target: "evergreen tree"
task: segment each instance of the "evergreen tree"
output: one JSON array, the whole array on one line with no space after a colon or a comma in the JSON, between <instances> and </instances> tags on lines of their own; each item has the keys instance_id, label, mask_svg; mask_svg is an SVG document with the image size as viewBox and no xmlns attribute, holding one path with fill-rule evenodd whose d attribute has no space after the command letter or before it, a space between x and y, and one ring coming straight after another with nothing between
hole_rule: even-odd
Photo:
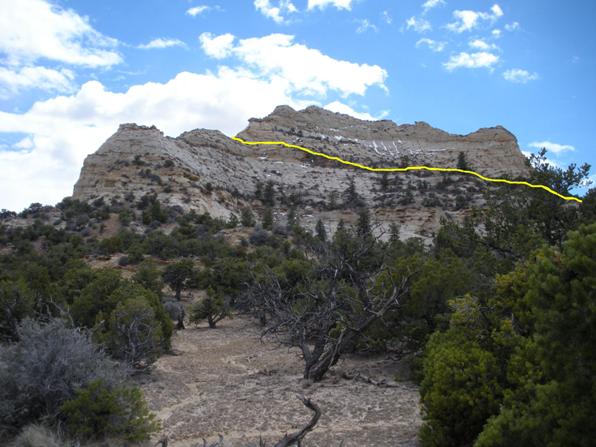
<instances>
[{"instance_id":1,"label":"evergreen tree","mask_svg":"<svg viewBox=\"0 0 596 447\"><path fill-rule=\"evenodd\" d=\"M337 191L334 190L330 192L329 197L329 202L327 207L329 210L333 210L337 209L338 205L337 203L338 195Z\"/></svg>"},{"instance_id":2,"label":"evergreen tree","mask_svg":"<svg viewBox=\"0 0 596 447\"><path fill-rule=\"evenodd\" d=\"M327 236L325 226L321 220L322 219L318 219L315 230L316 232L316 236L320 241L324 242L327 240Z\"/></svg>"},{"instance_id":3,"label":"evergreen tree","mask_svg":"<svg viewBox=\"0 0 596 447\"><path fill-rule=\"evenodd\" d=\"M469 165L466 157L464 153L463 152L459 152L457 162L457 168L460 169L465 170L469 170Z\"/></svg>"},{"instance_id":4,"label":"evergreen tree","mask_svg":"<svg viewBox=\"0 0 596 447\"><path fill-rule=\"evenodd\" d=\"M380 180L380 187L381 191L386 192L389 186L388 174L387 172L383 172L381 177Z\"/></svg>"},{"instance_id":5,"label":"evergreen tree","mask_svg":"<svg viewBox=\"0 0 596 447\"><path fill-rule=\"evenodd\" d=\"M353 208L361 206L362 200L357 192L354 179L352 176L349 181L349 184L343 194L344 198L344 205L349 208Z\"/></svg>"},{"instance_id":6,"label":"evergreen tree","mask_svg":"<svg viewBox=\"0 0 596 447\"><path fill-rule=\"evenodd\" d=\"M255 198L258 198L256 199L261 200L263 196L263 190L261 181L257 180L255 188Z\"/></svg>"},{"instance_id":7,"label":"evergreen tree","mask_svg":"<svg viewBox=\"0 0 596 447\"><path fill-rule=\"evenodd\" d=\"M356 230L356 234L360 237L368 237L372 235L371 222L370 214L369 209L365 207L360 210L358 214L358 218Z\"/></svg>"},{"instance_id":8,"label":"evergreen tree","mask_svg":"<svg viewBox=\"0 0 596 447\"><path fill-rule=\"evenodd\" d=\"M273 217L272 208L270 207L266 207L263 214L262 220L262 224L263 228L268 230L272 230L273 224Z\"/></svg>"},{"instance_id":9,"label":"evergreen tree","mask_svg":"<svg viewBox=\"0 0 596 447\"><path fill-rule=\"evenodd\" d=\"M395 223L391 223L390 228L389 227L390 234L389 241L393 243L394 242L396 242L400 241L400 231L399 226Z\"/></svg>"},{"instance_id":10,"label":"evergreen tree","mask_svg":"<svg viewBox=\"0 0 596 447\"><path fill-rule=\"evenodd\" d=\"M181 300L181 292L188 284L194 273L194 266L192 261L188 259L184 259L173 264L167 266L163 274L164 281L175 291L176 299Z\"/></svg>"},{"instance_id":11,"label":"evergreen tree","mask_svg":"<svg viewBox=\"0 0 596 447\"><path fill-rule=\"evenodd\" d=\"M252 211L249 207L243 207L241 211L241 224L245 227L252 227L256 224L255 220L254 215Z\"/></svg>"},{"instance_id":12,"label":"evergreen tree","mask_svg":"<svg viewBox=\"0 0 596 447\"><path fill-rule=\"evenodd\" d=\"M297 224L296 210L294 206L291 206L288 211L287 218L287 226L290 230L291 229Z\"/></svg>"},{"instance_id":13,"label":"evergreen tree","mask_svg":"<svg viewBox=\"0 0 596 447\"><path fill-rule=\"evenodd\" d=\"M266 185L265 188L263 196L263 203L271 207L274 206L275 202L275 194L273 181L269 180Z\"/></svg>"}]
</instances>

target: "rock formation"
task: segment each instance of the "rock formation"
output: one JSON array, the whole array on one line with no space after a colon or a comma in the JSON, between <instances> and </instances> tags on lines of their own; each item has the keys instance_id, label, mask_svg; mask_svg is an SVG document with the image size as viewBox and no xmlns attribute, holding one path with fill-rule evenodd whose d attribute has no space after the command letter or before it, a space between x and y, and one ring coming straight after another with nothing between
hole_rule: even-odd
<instances>
[{"instance_id":1,"label":"rock formation","mask_svg":"<svg viewBox=\"0 0 596 447\"><path fill-rule=\"evenodd\" d=\"M302 225L312 228L320 217L331 232L340 219L353 221L357 206L367 205L383 228L393 222L400 224L403 237L415 236L430 237L444 215L459 218L470 208L482 205L481 190L488 185L469 176L423 172L379 174L351 168L292 149L275 146L247 146L232 140L219 131L199 129L183 133L176 138L168 137L154 127L124 124L95 153L87 157L74 190L73 198L89 201L99 198L133 202L148 194L154 194L162 203L226 218L248 206L262 213L263 203L254 196L258 186L273 182L275 194L274 218L281 225L290 206L295 206ZM436 167L455 167L460 152L464 153L470 168L487 176L516 178L528 176L528 167L513 135L502 127L486 128L464 136L450 134L422 122L400 125L387 120L365 121L312 106L298 112L287 106L280 106L264 119L249 119L249 126L237 136L249 141L284 141L371 166L388 167L423 164ZM351 181L354 185L361 203L353 203L345 194Z\"/></svg>"}]
</instances>

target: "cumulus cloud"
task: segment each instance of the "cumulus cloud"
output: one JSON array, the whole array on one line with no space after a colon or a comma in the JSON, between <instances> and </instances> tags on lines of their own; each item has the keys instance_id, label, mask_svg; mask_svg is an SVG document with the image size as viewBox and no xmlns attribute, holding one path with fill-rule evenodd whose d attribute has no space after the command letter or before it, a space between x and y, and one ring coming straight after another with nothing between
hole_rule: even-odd
<instances>
[{"instance_id":1,"label":"cumulus cloud","mask_svg":"<svg viewBox=\"0 0 596 447\"><path fill-rule=\"evenodd\" d=\"M203 51L209 56L218 59L222 59L229 56L233 50L235 37L233 34L228 33L216 36L208 32L200 34L199 39Z\"/></svg>"},{"instance_id":2,"label":"cumulus cloud","mask_svg":"<svg viewBox=\"0 0 596 447\"><path fill-rule=\"evenodd\" d=\"M278 0L275 6L271 0L254 0L254 5L257 10L266 17L271 19L275 22L279 24L283 23L288 19L283 15L294 13L298 11L294 4L289 0Z\"/></svg>"},{"instance_id":3,"label":"cumulus cloud","mask_svg":"<svg viewBox=\"0 0 596 447\"><path fill-rule=\"evenodd\" d=\"M277 35L241 40L236 44L224 45L240 62L238 67L221 66L214 72L197 73L183 72L165 83L153 82L133 86L123 92L113 92L97 81L85 82L76 93L36 102L24 113L0 112L0 132L21 138L9 151L0 151L0 192L0 208L19 210L34 202L55 203L71 193L85 156L93 152L125 121L148 125L154 124L170 137L197 127L219 129L231 136L246 126L248 118L265 116L281 103L298 109L330 100L327 96L332 93L343 95L362 94L372 85L384 88L385 70L379 67L334 59L318 51L293 42L293 36ZM331 109L368 119L372 118L369 114L358 112L336 100L327 104ZM207 45L213 55L218 52ZM308 93L316 93L316 97L309 97ZM209 36L210 42L217 37Z\"/></svg>"},{"instance_id":4,"label":"cumulus cloud","mask_svg":"<svg viewBox=\"0 0 596 447\"><path fill-rule=\"evenodd\" d=\"M329 6L333 6L338 9L342 9L349 10L351 9L352 0L308 0L307 9L310 10L317 8L323 9Z\"/></svg>"},{"instance_id":5,"label":"cumulus cloud","mask_svg":"<svg viewBox=\"0 0 596 447\"><path fill-rule=\"evenodd\" d=\"M456 55L452 55L448 61L443 64L446 69L450 71L460 68L470 68L474 69L479 68L492 68L499 60L499 56L485 51L472 53L462 52Z\"/></svg>"},{"instance_id":6,"label":"cumulus cloud","mask_svg":"<svg viewBox=\"0 0 596 447\"><path fill-rule=\"evenodd\" d=\"M293 89L309 95L325 95L329 90L337 92L344 96L353 94L363 95L369 87L374 86L386 89L384 82L387 76L387 71L377 65L360 64L342 60L335 59L323 54L318 50L294 42L294 36L285 34L273 34L262 37L242 39L234 46L232 37L227 37L224 54L234 56L247 66L255 70L261 75L273 79L279 78L289 82ZM214 40L222 37L209 35L204 37L203 49L208 48Z\"/></svg>"},{"instance_id":7,"label":"cumulus cloud","mask_svg":"<svg viewBox=\"0 0 596 447\"><path fill-rule=\"evenodd\" d=\"M113 48L119 43L114 39L105 36L97 31L89 24L88 19L80 16L71 9L63 9L44 0L27 0L9 1L2 1L2 12L0 16L0 54L4 55L9 64L14 65L28 64L40 58L76 65L92 67L108 67L121 62L121 57Z\"/></svg>"},{"instance_id":8,"label":"cumulus cloud","mask_svg":"<svg viewBox=\"0 0 596 447\"><path fill-rule=\"evenodd\" d=\"M432 30L432 25L428 20L421 18L417 18L413 16L406 20L406 29L411 29L419 33L424 33L428 31Z\"/></svg>"},{"instance_id":9,"label":"cumulus cloud","mask_svg":"<svg viewBox=\"0 0 596 447\"><path fill-rule=\"evenodd\" d=\"M524 84L530 81L537 80L539 77L537 73L531 73L525 69L513 68L515 69L510 69L503 72L503 78L508 81L516 83L522 83Z\"/></svg>"},{"instance_id":10,"label":"cumulus cloud","mask_svg":"<svg viewBox=\"0 0 596 447\"><path fill-rule=\"evenodd\" d=\"M246 71L223 68L216 73L199 74L184 72L165 83L152 82L134 86L122 93L111 92L97 81L86 82L73 96L60 96L44 101L38 101L24 114L0 112L0 132L23 134L24 143L10 151L0 151L0 191L0 208L19 210L34 202L55 203L72 193L72 187L77 178L85 156L93 152L124 122L135 122L148 125L154 124L168 135L175 136L183 131L199 127L219 129L230 135L241 130L249 117L267 115L277 104L288 104L299 109L306 106L307 102L294 99L289 84L280 79L273 81L261 79ZM27 138L32 144L26 144Z\"/></svg>"},{"instance_id":11,"label":"cumulus cloud","mask_svg":"<svg viewBox=\"0 0 596 447\"><path fill-rule=\"evenodd\" d=\"M560 144L545 140L546 141L539 141L530 143L529 146L538 149L545 149L549 152L557 154L568 151L574 151L575 147L571 145Z\"/></svg>"},{"instance_id":12,"label":"cumulus cloud","mask_svg":"<svg viewBox=\"0 0 596 447\"><path fill-rule=\"evenodd\" d=\"M19 69L12 69L5 67L0 67L0 98L5 98L15 94L24 89L34 88L46 91L65 92L73 91L74 87L73 82L75 75L71 70L63 68L58 70L39 66L27 66Z\"/></svg>"},{"instance_id":13,"label":"cumulus cloud","mask_svg":"<svg viewBox=\"0 0 596 447\"><path fill-rule=\"evenodd\" d=\"M427 0L422 4L423 12L424 14L428 12L430 10L438 6L446 4L444 0Z\"/></svg>"},{"instance_id":14,"label":"cumulus cloud","mask_svg":"<svg viewBox=\"0 0 596 447\"><path fill-rule=\"evenodd\" d=\"M446 47L447 43L442 41L436 41L432 39L428 38L420 38L416 43L416 47L424 46L428 47L431 51L436 52L442 52Z\"/></svg>"},{"instance_id":15,"label":"cumulus cloud","mask_svg":"<svg viewBox=\"0 0 596 447\"><path fill-rule=\"evenodd\" d=\"M152 40L146 44L142 44L137 47L143 49L160 49L172 47L181 46L181 47L185 46L184 42L177 39L165 38L158 38Z\"/></svg>"},{"instance_id":16,"label":"cumulus cloud","mask_svg":"<svg viewBox=\"0 0 596 447\"><path fill-rule=\"evenodd\" d=\"M197 5L199 6L192 7L187 10L185 14L195 17L202 14L210 9L210 7L206 5Z\"/></svg>"},{"instance_id":17,"label":"cumulus cloud","mask_svg":"<svg viewBox=\"0 0 596 447\"><path fill-rule=\"evenodd\" d=\"M359 112L355 110L349 106L341 102L337 101L333 101L333 102L326 104L324 108L333 112L345 114L364 120L372 121L380 118L374 117L368 113L364 112Z\"/></svg>"},{"instance_id":18,"label":"cumulus cloud","mask_svg":"<svg viewBox=\"0 0 596 447\"><path fill-rule=\"evenodd\" d=\"M459 33L470 31L479 27L481 23L485 22L492 23L496 22L499 18L503 16L504 14L501 8L498 4L495 4L491 7L490 12L484 12L469 10L455 10L453 14L455 21L448 24L447 29L454 32Z\"/></svg>"},{"instance_id":19,"label":"cumulus cloud","mask_svg":"<svg viewBox=\"0 0 596 447\"><path fill-rule=\"evenodd\" d=\"M480 39L475 39L471 41L470 40L469 45L470 47L477 50L488 50L495 49L497 48L496 44L488 43L484 40Z\"/></svg>"}]
</instances>

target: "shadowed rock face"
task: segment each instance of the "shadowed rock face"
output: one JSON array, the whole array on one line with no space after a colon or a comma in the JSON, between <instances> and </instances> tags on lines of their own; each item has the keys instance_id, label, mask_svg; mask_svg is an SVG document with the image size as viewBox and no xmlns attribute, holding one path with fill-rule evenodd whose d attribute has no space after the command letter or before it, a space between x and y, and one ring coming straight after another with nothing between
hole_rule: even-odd
<instances>
[{"instance_id":1,"label":"shadowed rock face","mask_svg":"<svg viewBox=\"0 0 596 447\"><path fill-rule=\"evenodd\" d=\"M444 175L427 173L391 173L381 187L381 174L356 170L291 149L269 146L245 146L230 139L219 131L199 129L183 133L176 138L167 137L155 127L122 124L116 133L85 161L73 195L75 199L90 200L98 198L135 201L146 194L156 194L162 203L226 218L248 205L260 212L261 204L254 199L256 184L272 181L276 186L275 218L282 224L291 198L297 199L302 224L311 228L320 217L332 232L340 218L350 222L356 216L352 210L329 209L330 197L335 193L338 204L342 202L342 195L352 178L359 194L381 224L386 226L393 222L400 224L403 236L430 236L443 216L461 217L466 210L454 203L457 195L465 195L466 208L482 206L481 191L486 185L468 176L451 176L452 184L445 182ZM313 106L298 112L287 106L279 106L267 118L250 119L248 127L237 136L249 141L283 141L372 166L427 165L437 167L455 167L459 152L465 153L470 168L487 176L514 178L528 176L528 169L514 136L502 127L486 128L464 136L450 134L422 122L400 125L388 120L366 121ZM405 199L409 190L414 201Z\"/></svg>"}]
</instances>

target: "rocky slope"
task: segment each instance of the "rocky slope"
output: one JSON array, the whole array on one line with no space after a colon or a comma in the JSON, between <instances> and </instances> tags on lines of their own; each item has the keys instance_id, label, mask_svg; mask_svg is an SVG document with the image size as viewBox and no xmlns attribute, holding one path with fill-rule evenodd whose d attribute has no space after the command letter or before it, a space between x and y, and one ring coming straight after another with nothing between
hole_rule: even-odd
<instances>
[{"instance_id":1,"label":"rocky slope","mask_svg":"<svg viewBox=\"0 0 596 447\"><path fill-rule=\"evenodd\" d=\"M73 198L89 201L100 198L133 202L148 194L155 194L162 203L226 218L248 205L262 213L263 203L254 196L258 186L271 181L275 186L275 219L282 225L289 207L295 205L303 225L311 228L320 217L332 232L339 219L350 221L355 218L355 203L346 203L345 191L352 180L357 192L382 227L396 221L401 226L403 237L415 236L430 237L443 216L461 217L468 208L482 205L481 190L487 186L469 176L448 175L424 172L380 174L354 169L291 149L275 146L247 146L232 140L219 131L199 129L183 133L176 138L168 137L154 127L124 124L95 153L87 157L74 190ZM297 112L287 106L280 106L264 119L250 119L248 127L237 136L249 141L283 141L372 166L399 166L423 164L440 167L455 167L460 152L464 152L470 168L485 175L512 178L527 176L528 169L514 136L502 127L482 129L464 136L450 134L424 123L398 125L388 120L366 121L314 107Z\"/></svg>"}]
</instances>

